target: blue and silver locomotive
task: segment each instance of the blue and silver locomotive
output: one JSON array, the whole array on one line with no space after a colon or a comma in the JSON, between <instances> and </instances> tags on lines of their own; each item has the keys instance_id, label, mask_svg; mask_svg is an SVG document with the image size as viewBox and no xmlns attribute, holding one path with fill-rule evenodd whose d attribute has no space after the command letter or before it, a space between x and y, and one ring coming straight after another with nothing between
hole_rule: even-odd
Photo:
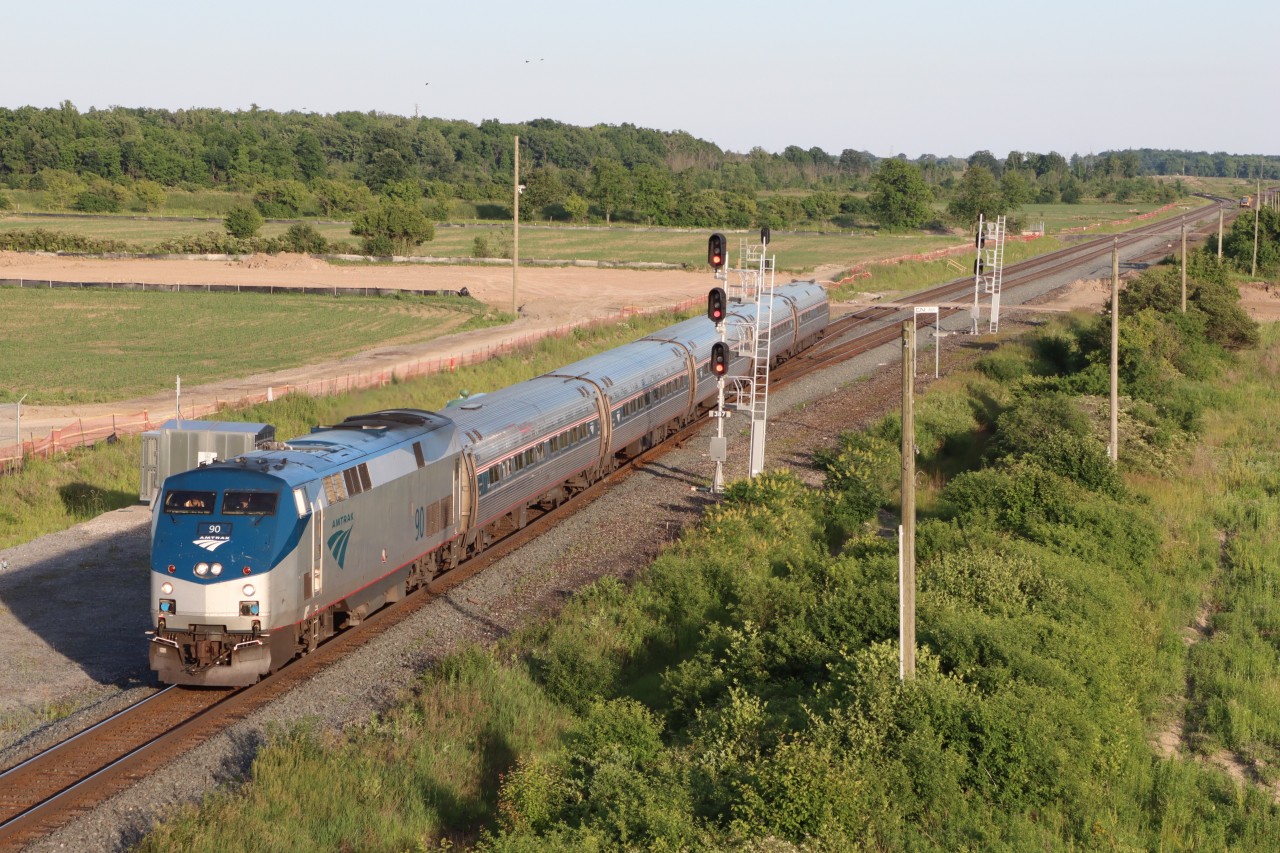
<instances>
[{"instance_id":1,"label":"blue and silver locomotive","mask_svg":"<svg viewBox=\"0 0 1280 853\"><path fill-rule=\"evenodd\" d=\"M532 508L550 509L609 474L619 461L649 448L703 414L715 400L717 381L709 369L710 352L720 333L707 318L698 317L527 381L468 399L439 413L401 408L355 416L302 437L168 477L153 507L150 664L163 683L221 686L249 685L338 631L426 583L525 523ZM813 282L796 282L774 290L770 352L777 362L810 345L824 333L829 319L827 293ZM736 305L726 325L731 343L748 348L737 336L754 325L758 304ZM745 374L750 361L742 355L730 365L730 374Z\"/></svg>"}]
</instances>

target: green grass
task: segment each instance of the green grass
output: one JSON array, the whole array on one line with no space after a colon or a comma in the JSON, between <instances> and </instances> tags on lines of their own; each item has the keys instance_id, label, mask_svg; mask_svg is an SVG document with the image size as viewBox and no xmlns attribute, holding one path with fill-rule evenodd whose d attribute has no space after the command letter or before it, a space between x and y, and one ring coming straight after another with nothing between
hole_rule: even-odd
<instances>
[{"instance_id":1,"label":"green grass","mask_svg":"<svg viewBox=\"0 0 1280 853\"><path fill-rule=\"evenodd\" d=\"M27 405L119 401L173 388L175 374L191 385L336 359L376 345L419 343L449 333L505 321L474 301L445 298L388 298L291 294L185 293L0 288L0 363L5 365L0 401L11 401L27 393Z\"/></svg>"},{"instance_id":2,"label":"green grass","mask_svg":"<svg viewBox=\"0 0 1280 853\"><path fill-rule=\"evenodd\" d=\"M1124 222L1159 209L1163 204L1141 202L1119 203L1091 202L1093 203L1044 205L1029 204L1017 213L1029 229L1044 221L1046 233L1053 234L1067 230L1087 227L1090 233L1109 233L1134 227L1150 220ZM1188 206L1198 207L1210 203L1204 199L1189 197L1179 200L1178 206L1153 218L1157 220L1173 217L1183 212L1180 208Z\"/></svg>"},{"instance_id":3,"label":"green grass","mask_svg":"<svg viewBox=\"0 0 1280 853\"><path fill-rule=\"evenodd\" d=\"M644 229L628 226L578 227L524 223L519 234L521 260L585 260L676 264L694 268L705 268L706 232L670 229ZM836 265L850 267L878 259L923 253L966 242L970 234L917 232L894 234L862 229L851 232L778 231L770 247L780 271L800 275L821 266ZM131 242L144 251L167 238L222 230L221 222L164 221L123 214L114 216L36 217L15 214L0 217L0 230L28 230L38 228ZM1030 226L1043 220L1049 233L1087 225L1099 233L1131 226L1104 224L1154 210L1158 205L1093 203L1076 205L1028 205L1016 214ZM417 255L471 258L476 237L487 237L491 244L512 242L511 223L477 222L436 227L435 238L417 248ZM214 192L185 194L169 201L174 204L187 195L189 208L167 209L160 213L178 215L200 208L199 215L208 216L214 201L227 201ZM347 223L313 221L313 225L328 240L357 245ZM728 233L731 259L737 260L741 239L757 240L755 230ZM259 232L264 237L281 236L289 223L269 222ZM1186 204L1200 204L1200 199L1190 199ZM22 210L32 209L19 199Z\"/></svg>"},{"instance_id":4,"label":"green grass","mask_svg":"<svg viewBox=\"0 0 1280 853\"><path fill-rule=\"evenodd\" d=\"M0 549L8 548L89 520L105 512L138 503L139 489L140 437L124 435L115 443L73 450L48 460L35 457L27 459L23 468L0 479Z\"/></svg>"},{"instance_id":5,"label":"green grass","mask_svg":"<svg viewBox=\"0 0 1280 853\"><path fill-rule=\"evenodd\" d=\"M427 682L401 707L342 740L301 725L273 735L271 747L259 753L252 766L256 783L238 795L228 792L212 796L201 808L187 807L154 829L136 850L145 851L223 852L227 846L221 828L232 824L255 828L251 838L240 838L242 850L330 850L395 851L443 849L475 842L474 834L452 828L481 823L497 804L497 780L517 756L545 750L564 732L566 715L526 676L497 664L479 652L455 658L444 677ZM428 719L439 725L423 727Z\"/></svg>"},{"instance_id":6,"label":"green grass","mask_svg":"<svg viewBox=\"0 0 1280 853\"><path fill-rule=\"evenodd\" d=\"M1216 433L1223 449L1196 468L1144 474L1143 493L1196 493L1209 471L1220 478L1223 499L1192 497L1170 514L1161 500L1084 489L1079 480L993 460L953 479L944 497L956 512L925 517L919 531L917 677L901 682L897 662L897 561L894 546L860 516L839 541L830 540L830 499L893 474L895 445L853 443L841 457L846 476L824 493L779 473L732 485L721 502L628 587L608 577L572 598L557 616L505 639L495 654L469 652L426 676L415 695L367 727L321 739L299 726L257 752L251 780L161 824L141 849L214 849L208 841L238 827L253 850L285 849L285 838L328 849L394 850L473 842L490 851L554 849L853 849L913 850L1148 849L1275 850L1280 818L1269 789L1237 784L1208 763L1156 757L1146 725L1161 697L1183 693L1181 630L1194 614L1197 583L1212 575L1217 543L1194 509L1208 506L1242 536L1253 527L1270 543L1280 512L1260 502L1279 490L1274 443L1252 456L1245 446L1280 420L1270 405L1226 416L1231 425L1261 416L1258 427ZM1034 401L1009 393L997 407L986 397L1003 392L990 377L958 374L927 393L918 426L924 456L952 451L1005 406L1040 412ZM1276 656L1265 633L1227 653L1233 736L1264 744L1272 734ZM1240 595L1220 602L1261 622L1280 598L1280 585L1261 582L1279 555L1232 553L1231 574L1252 561ZM1241 364L1241 375L1280 374L1280 335L1271 336L1268 356ZM987 492L953 490L964 476L996 486ZM882 437L895 432L891 421L869 431ZM1239 401L1225 394L1214 401L1230 410Z\"/></svg>"},{"instance_id":7,"label":"green grass","mask_svg":"<svg viewBox=\"0 0 1280 853\"><path fill-rule=\"evenodd\" d=\"M220 412L217 419L273 424L282 440L304 434L317 424L334 423L356 413L396 407L440 409L463 389L477 393L511 385L611 347L630 342L688 316L662 313L594 327L579 328L563 336L547 338L530 347L449 373L432 375L347 394L318 398L299 394L247 408ZM137 503L140 437L123 435L117 443L102 443L48 460L29 459L21 472L5 476L0 482L0 550L66 528L104 512Z\"/></svg>"},{"instance_id":8,"label":"green grass","mask_svg":"<svg viewBox=\"0 0 1280 853\"><path fill-rule=\"evenodd\" d=\"M1202 560L1214 569L1209 581L1198 591L1210 613L1210 635L1193 646L1188 663L1188 733L1203 752L1226 749L1264 778L1273 781L1280 778L1280 537L1280 443L1275 426L1280 422L1280 397L1274 380L1280 371L1280 327L1266 327L1261 349L1244 353L1230 380L1217 389L1224 399L1206 420L1204 443L1188 476L1203 487L1185 496L1166 495L1163 499L1193 529L1200 529Z\"/></svg>"},{"instance_id":9,"label":"green grass","mask_svg":"<svg viewBox=\"0 0 1280 853\"><path fill-rule=\"evenodd\" d=\"M836 274L833 278L838 281L857 272L859 276L829 291L834 301L848 300L865 293L881 294L890 298L956 279L972 277L972 266L975 255L971 252L959 252L944 258L925 261L915 261L892 264L869 264ZM1063 243L1050 236L1027 242L1007 242L1004 260L1007 266L1063 247ZM861 276L868 271L871 277Z\"/></svg>"}]
</instances>

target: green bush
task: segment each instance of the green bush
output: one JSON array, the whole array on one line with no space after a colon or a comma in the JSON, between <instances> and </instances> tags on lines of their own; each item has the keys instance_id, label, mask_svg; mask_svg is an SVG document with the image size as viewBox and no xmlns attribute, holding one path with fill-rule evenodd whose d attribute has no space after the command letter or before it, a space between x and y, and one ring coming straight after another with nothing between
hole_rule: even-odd
<instances>
[{"instance_id":1,"label":"green bush","mask_svg":"<svg viewBox=\"0 0 1280 853\"><path fill-rule=\"evenodd\" d=\"M78 195L73 205L74 210L89 213L115 213L121 209L121 204L114 194L97 192L93 190L86 190Z\"/></svg>"},{"instance_id":2,"label":"green bush","mask_svg":"<svg viewBox=\"0 0 1280 853\"><path fill-rule=\"evenodd\" d=\"M976 369L991 379L1003 383L1012 383L1027 375L1030 370L1030 366L1024 354L1015 351L1006 345L992 353L982 356L975 364Z\"/></svg>"},{"instance_id":3,"label":"green bush","mask_svg":"<svg viewBox=\"0 0 1280 853\"><path fill-rule=\"evenodd\" d=\"M1031 459L1048 470L1071 479L1088 489L1118 496L1123 491L1118 472L1107 455L1106 448L1094 437L1088 415L1073 398L1061 393L1046 394L1020 394L998 418L996 437L988 447L989 459Z\"/></svg>"},{"instance_id":4,"label":"green bush","mask_svg":"<svg viewBox=\"0 0 1280 853\"><path fill-rule=\"evenodd\" d=\"M196 235L189 235L160 242L154 248L158 254L249 254L267 250L268 243L258 238L237 238L228 233L212 231Z\"/></svg>"},{"instance_id":5,"label":"green bush","mask_svg":"<svg viewBox=\"0 0 1280 853\"><path fill-rule=\"evenodd\" d=\"M314 226L308 223L295 223L288 228L281 241L287 246L289 251L306 254L324 254L330 251L329 243Z\"/></svg>"},{"instance_id":6,"label":"green bush","mask_svg":"<svg viewBox=\"0 0 1280 853\"><path fill-rule=\"evenodd\" d=\"M815 464L825 473L826 487L834 498L828 508L831 526L844 538L851 536L867 522L874 518L878 510L888 502L895 474L899 466L899 451L886 440L863 433L843 433L834 449L819 448L814 455Z\"/></svg>"},{"instance_id":7,"label":"green bush","mask_svg":"<svg viewBox=\"0 0 1280 853\"><path fill-rule=\"evenodd\" d=\"M256 209L249 207L240 206L229 210L224 218L224 228L231 237L238 239L252 238L263 225L263 218Z\"/></svg>"},{"instance_id":8,"label":"green bush","mask_svg":"<svg viewBox=\"0 0 1280 853\"><path fill-rule=\"evenodd\" d=\"M36 251L98 254L129 251L129 245L123 241L93 238L81 235L50 231L46 229L37 228L32 230L13 231L0 233L0 249L12 251Z\"/></svg>"}]
</instances>

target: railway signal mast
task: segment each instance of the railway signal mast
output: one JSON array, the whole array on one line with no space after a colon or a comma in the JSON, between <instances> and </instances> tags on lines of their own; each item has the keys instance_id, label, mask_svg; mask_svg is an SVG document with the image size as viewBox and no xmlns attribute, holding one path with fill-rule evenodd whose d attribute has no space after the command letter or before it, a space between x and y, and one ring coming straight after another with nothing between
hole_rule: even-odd
<instances>
[{"instance_id":1,"label":"railway signal mast","mask_svg":"<svg viewBox=\"0 0 1280 853\"><path fill-rule=\"evenodd\" d=\"M745 293L754 291L758 306L753 338L754 349L751 381L748 390L751 415L749 477L753 478L763 472L765 440L767 423L767 398L770 363L774 274L774 256L766 254L770 237L770 231L767 226L761 229L759 246L743 246L744 259L740 275Z\"/></svg>"},{"instance_id":2,"label":"railway signal mast","mask_svg":"<svg viewBox=\"0 0 1280 853\"><path fill-rule=\"evenodd\" d=\"M729 350L725 338L724 321L727 315L727 297L724 288L714 287L709 291L707 303L707 317L715 324L721 340L713 344L710 358L709 369L716 378L718 387L717 406L710 414L717 419L716 435L711 439L709 454L715 465L712 488L713 493L723 492L723 465L727 458L727 440L724 434L724 421L730 414L724 410L725 394L725 376L728 370ZM712 251L709 247L709 260Z\"/></svg>"},{"instance_id":3,"label":"railway signal mast","mask_svg":"<svg viewBox=\"0 0 1280 853\"><path fill-rule=\"evenodd\" d=\"M727 458L727 440L724 434L724 421L730 415L725 409L725 377L728 367L728 349L724 322L727 316L728 297L725 289L717 286L709 290L707 302L707 316L716 326L720 340L713 345L709 369L717 378L718 391L716 408L709 414L717 419L716 435L711 439L709 454L715 465L712 487L712 493L723 493L724 483L723 465ZM718 280L727 280L726 266L727 252L725 237L721 232L711 234L708 240L708 262Z\"/></svg>"},{"instance_id":4,"label":"railway signal mast","mask_svg":"<svg viewBox=\"0 0 1280 853\"><path fill-rule=\"evenodd\" d=\"M724 436L723 420L730 415L724 408L724 388L726 379L735 384L737 408L751 412L749 476L754 477L763 471L767 410L767 396L771 341L774 257L765 255L771 232L762 227L760 245L749 245L743 240L740 249L740 262L736 283L729 283L725 235L716 232L708 240L708 262L718 278L729 284L729 291L713 287L708 296L708 317L717 324L722 340L713 347L711 366L719 385L718 408L710 414L719 419L716 436L712 439L710 455L716 466L712 492L723 492L723 464L727 459L727 440ZM725 326L721 321L727 314L728 299L741 303L758 302L754 327L742 326L735 330L733 349L737 354L752 356L752 366L750 376L727 377L729 346Z\"/></svg>"},{"instance_id":5,"label":"railway signal mast","mask_svg":"<svg viewBox=\"0 0 1280 853\"><path fill-rule=\"evenodd\" d=\"M999 216L994 220L987 220L980 214L975 240L976 255L974 265L975 290L973 307L971 313L973 334L979 334L979 323L981 316L981 301L984 294L990 296L990 314L987 332L992 333L998 332L1001 287L1002 283L1006 221L1004 216Z\"/></svg>"}]
</instances>

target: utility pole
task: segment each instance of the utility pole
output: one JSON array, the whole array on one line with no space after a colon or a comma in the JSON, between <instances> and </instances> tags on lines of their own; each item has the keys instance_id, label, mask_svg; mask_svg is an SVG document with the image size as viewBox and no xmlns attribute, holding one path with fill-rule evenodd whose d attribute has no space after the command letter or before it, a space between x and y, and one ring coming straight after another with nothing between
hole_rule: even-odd
<instances>
[{"instance_id":1,"label":"utility pole","mask_svg":"<svg viewBox=\"0 0 1280 853\"><path fill-rule=\"evenodd\" d=\"M1118 238L1113 238L1111 310L1110 387L1110 440L1108 454L1114 466L1118 460L1118 350L1119 328L1119 267Z\"/></svg>"},{"instance_id":2,"label":"utility pole","mask_svg":"<svg viewBox=\"0 0 1280 853\"><path fill-rule=\"evenodd\" d=\"M519 173L519 138L517 134L514 138L514 186L513 217L513 248L512 315L518 315L517 300L518 266L519 262L519 203L521 192Z\"/></svg>"},{"instance_id":3,"label":"utility pole","mask_svg":"<svg viewBox=\"0 0 1280 853\"><path fill-rule=\"evenodd\" d=\"M902 322L903 353L902 360L901 522L900 535L900 680L914 680L915 674L915 457L913 395L916 329L914 318Z\"/></svg>"},{"instance_id":4,"label":"utility pole","mask_svg":"<svg viewBox=\"0 0 1280 853\"><path fill-rule=\"evenodd\" d=\"M1186 224L1184 219L1181 228L1181 313L1185 314L1187 309L1187 257L1186 234Z\"/></svg>"},{"instance_id":5,"label":"utility pole","mask_svg":"<svg viewBox=\"0 0 1280 853\"><path fill-rule=\"evenodd\" d=\"M1224 210L1220 208L1219 211L1218 238L1218 246L1217 255L1219 262L1223 259L1223 234Z\"/></svg>"},{"instance_id":6,"label":"utility pole","mask_svg":"<svg viewBox=\"0 0 1280 853\"><path fill-rule=\"evenodd\" d=\"M18 455L18 468L24 467L25 456L23 450L23 444L21 434L21 406L27 394L25 394L16 402L16 424Z\"/></svg>"},{"instance_id":7,"label":"utility pole","mask_svg":"<svg viewBox=\"0 0 1280 853\"><path fill-rule=\"evenodd\" d=\"M1257 278L1257 261L1258 247L1259 225L1259 215L1262 202L1261 199L1261 180L1262 162L1260 158L1258 179L1254 205L1255 215L1255 225L1253 255L1251 273L1251 277Z\"/></svg>"}]
</instances>

